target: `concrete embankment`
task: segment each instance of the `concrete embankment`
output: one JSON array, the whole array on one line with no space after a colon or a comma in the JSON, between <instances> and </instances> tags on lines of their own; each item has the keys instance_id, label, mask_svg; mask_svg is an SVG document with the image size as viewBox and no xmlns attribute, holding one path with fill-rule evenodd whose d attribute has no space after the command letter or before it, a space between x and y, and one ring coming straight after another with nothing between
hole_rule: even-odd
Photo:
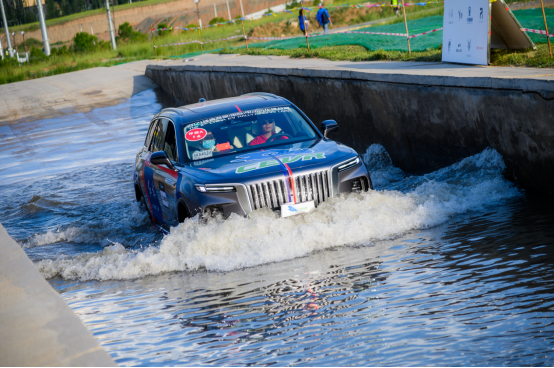
<instances>
[{"instance_id":1,"label":"concrete embankment","mask_svg":"<svg viewBox=\"0 0 554 368\"><path fill-rule=\"evenodd\" d=\"M59 295L44 279L18 244L9 235L0 223L0 366L116 366L114 362Z\"/></svg>"},{"instance_id":2,"label":"concrete embankment","mask_svg":"<svg viewBox=\"0 0 554 368\"><path fill-rule=\"evenodd\" d=\"M197 102L199 98L218 99L256 91L273 93L285 97L300 107L317 126L325 119L336 119L341 128L332 137L363 153L372 143L382 144L388 151L395 164L405 171L417 173L435 170L492 147L502 154L507 166L507 175L527 189L554 195L554 71L547 69L470 66L436 63L398 62L336 62L318 59L295 60L285 57L222 55L206 55L181 62L163 62L147 66L146 74L179 102L185 104Z\"/></svg>"}]
</instances>

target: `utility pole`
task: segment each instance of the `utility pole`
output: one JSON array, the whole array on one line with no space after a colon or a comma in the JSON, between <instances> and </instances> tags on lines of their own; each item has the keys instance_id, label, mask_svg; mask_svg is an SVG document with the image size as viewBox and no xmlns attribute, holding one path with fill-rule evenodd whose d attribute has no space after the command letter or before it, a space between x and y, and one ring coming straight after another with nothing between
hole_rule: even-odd
<instances>
[{"instance_id":1,"label":"utility pole","mask_svg":"<svg viewBox=\"0 0 554 368\"><path fill-rule=\"evenodd\" d=\"M5 59L4 58L4 53L3 46L1 40L1 36L0 39L0 48L1 60Z\"/></svg>"},{"instance_id":2,"label":"utility pole","mask_svg":"<svg viewBox=\"0 0 554 368\"><path fill-rule=\"evenodd\" d=\"M217 11L215 1L214 3L214 10L215 18L217 18Z\"/></svg>"},{"instance_id":3,"label":"utility pole","mask_svg":"<svg viewBox=\"0 0 554 368\"><path fill-rule=\"evenodd\" d=\"M240 0L241 12L243 19L244 17L244 11L243 7L242 0Z\"/></svg>"},{"instance_id":4,"label":"utility pole","mask_svg":"<svg viewBox=\"0 0 554 368\"><path fill-rule=\"evenodd\" d=\"M229 6L229 2L230 1L226 0L228 12L228 16L230 21L232 20L231 17L231 15Z\"/></svg>"},{"instance_id":5,"label":"utility pole","mask_svg":"<svg viewBox=\"0 0 554 368\"><path fill-rule=\"evenodd\" d=\"M249 50L248 44L247 37L245 32L243 19L245 19L244 16L244 12L242 4L242 0L240 0L241 10L242 17L241 18L241 24L243 32L243 35L245 39L245 42L247 50Z\"/></svg>"},{"instance_id":6,"label":"utility pole","mask_svg":"<svg viewBox=\"0 0 554 368\"><path fill-rule=\"evenodd\" d=\"M22 31L20 32L23 38L23 39L24 48L26 55L28 51L27 50L25 39L25 33L26 32Z\"/></svg>"},{"instance_id":7,"label":"utility pole","mask_svg":"<svg viewBox=\"0 0 554 368\"><path fill-rule=\"evenodd\" d=\"M91 34L92 35L94 35L92 24L93 23L88 23L90 24Z\"/></svg>"},{"instance_id":8,"label":"utility pole","mask_svg":"<svg viewBox=\"0 0 554 368\"><path fill-rule=\"evenodd\" d=\"M197 15L199 23L199 29L198 27L200 46L201 50L201 54L203 54L203 46L202 42L201 35L202 24L199 12L199 5L200 0L194 0L195 5L196 3L197 11Z\"/></svg>"},{"instance_id":9,"label":"utility pole","mask_svg":"<svg viewBox=\"0 0 554 368\"><path fill-rule=\"evenodd\" d=\"M17 43L16 44L15 32L12 32L14 49L16 55L18 56Z\"/></svg>"},{"instance_id":10,"label":"utility pole","mask_svg":"<svg viewBox=\"0 0 554 368\"><path fill-rule=\"evenodd\" d=\"M3 0L0 0L0 7L2 14L3 22L6 35L7 44L8 48L9 56L12 57L14 56L14 52L12 46L10 38L9 29L5 14L4 6L3 4Z\"/></svg>"},{"instance_id":11,"label":"utility pole","mask_svg":"<svg viewBox=\"0 0 554 368\"><path fill-rule=\"evenodd\" d=\"M109 26L110 37L113 49L116 50L117 48L115 38L114 28L112 22L111 15L110 11L109 0L106 0L107 17Z\"/></svg>"},{"instance_id":12,"label":"utility pole","mask_svg":"<svg viewBox=\"0 0 554 368\"><path fill-rule=\"evenodd\" d=\"M49 41L44 14L42 6L42 0L36 0L39 19L42 37L43 43L44 54L49 57L51 52Z\"/></svg>"}]
</instances>

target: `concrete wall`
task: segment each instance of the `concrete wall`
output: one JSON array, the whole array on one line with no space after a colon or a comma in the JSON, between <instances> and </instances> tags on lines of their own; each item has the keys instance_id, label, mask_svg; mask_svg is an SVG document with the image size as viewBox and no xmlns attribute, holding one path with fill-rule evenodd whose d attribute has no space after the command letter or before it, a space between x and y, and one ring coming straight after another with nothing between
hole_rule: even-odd
<instances>
[{"instance_id":1,"label":"concrete wall","mask_svg":"<svg viewBox=\"0 0 554 368\"><path fill-rule=\"evenodd\" d=\"M55 290L46 282L21 248L7 233L0 223L0 366L116 366L113 361Z\"/></svg>"},{"instance_id":2,"label":"concrete wall","mask_svg":"<svg viewBox=\"0 0 554 368\"><path fill-rule=\"evenodd\" d=\"M301 108L318 125L325 119L336 119L341 129L332 137L363 153L373 143L382 144L388 151L395 165L408 172L416 173L429 172L449 165L491 146L502 154L508 168L507 175L526 189L554 194L554 94L551 82L504 78L492 83L490 78L463 78L445 83L449 76L382 75L357 72L238 66L168 65L149 65L145 73L177 100L185 104L197 102L199 98L216 99L257 91L274 93L290 100Z\"/></svg>"}]
</instances>

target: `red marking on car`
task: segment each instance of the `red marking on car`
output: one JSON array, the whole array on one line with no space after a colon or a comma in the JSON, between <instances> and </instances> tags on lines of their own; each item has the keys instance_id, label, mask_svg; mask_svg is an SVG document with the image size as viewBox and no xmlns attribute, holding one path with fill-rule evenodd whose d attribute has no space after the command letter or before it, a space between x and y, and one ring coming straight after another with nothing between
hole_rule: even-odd
<instances>
[{"instance_id":1,"label":"red marking on car","mask_svg":"<svg viewBox=\"0 0 554 368\"><path fill-rule=\"evenodd\" d=\"M237 108L238 112L242 112L240 108L236 105L234 106Z\"/></svg>"},{"instance_id":2,"label":"red marking on car","mask_svg":"<svg viewBox=\"0 0 554 368\"><path fill-rule=\"evenodd\" d=\"M297 200L296 192L293 175L291 170L289 166L285 163L283 163L283 164L287 170L289 175L288 180L289 178L290 187L292 191L293 196L293 200L295 204L298 203Z\"/></svg>"},{"instance_id":3,"label":"red marking on car","mask_svg":"<svg viewBox=\"0 0 554 368\"><path fill-rule=\"evenodd\" d=\"M191 130L186 133L185 137L187 141L198 141L203 139L207 135L207 131L205 129L201 128L196 128Z\"/></svg>"},{"instance_id":4,"label":"red marking on car","mask_svg":"<svg viewBox=\"0 0 554 368\"><path fill-rule=\"evenodd\" d=\"M178 173L172 170L162 166L156 165L156 167L160 169L166 173L170 175L175 179L179 178L178 177Z\"/></svg>"}]
</instances>

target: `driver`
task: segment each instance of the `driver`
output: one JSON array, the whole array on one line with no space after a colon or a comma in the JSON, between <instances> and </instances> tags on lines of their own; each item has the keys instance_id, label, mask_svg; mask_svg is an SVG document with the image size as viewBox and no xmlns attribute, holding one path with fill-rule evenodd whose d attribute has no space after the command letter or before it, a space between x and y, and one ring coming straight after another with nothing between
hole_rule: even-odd
<instances>
[{"instance_id":1,"label":"driver","mask_svg":"<svg viewBox=\"0 0 554 368\"><path fill-rule=\"evenodd\" d=\"M249 145L252 146L266 143L270 137L276 134L275 129L275 119L268 117L260 119L258 123L262 125L262 133L250 142ZM282 136L278 138L279 140L284 139L290 139L286 136Z\"/></svg>"}]
</instances>

